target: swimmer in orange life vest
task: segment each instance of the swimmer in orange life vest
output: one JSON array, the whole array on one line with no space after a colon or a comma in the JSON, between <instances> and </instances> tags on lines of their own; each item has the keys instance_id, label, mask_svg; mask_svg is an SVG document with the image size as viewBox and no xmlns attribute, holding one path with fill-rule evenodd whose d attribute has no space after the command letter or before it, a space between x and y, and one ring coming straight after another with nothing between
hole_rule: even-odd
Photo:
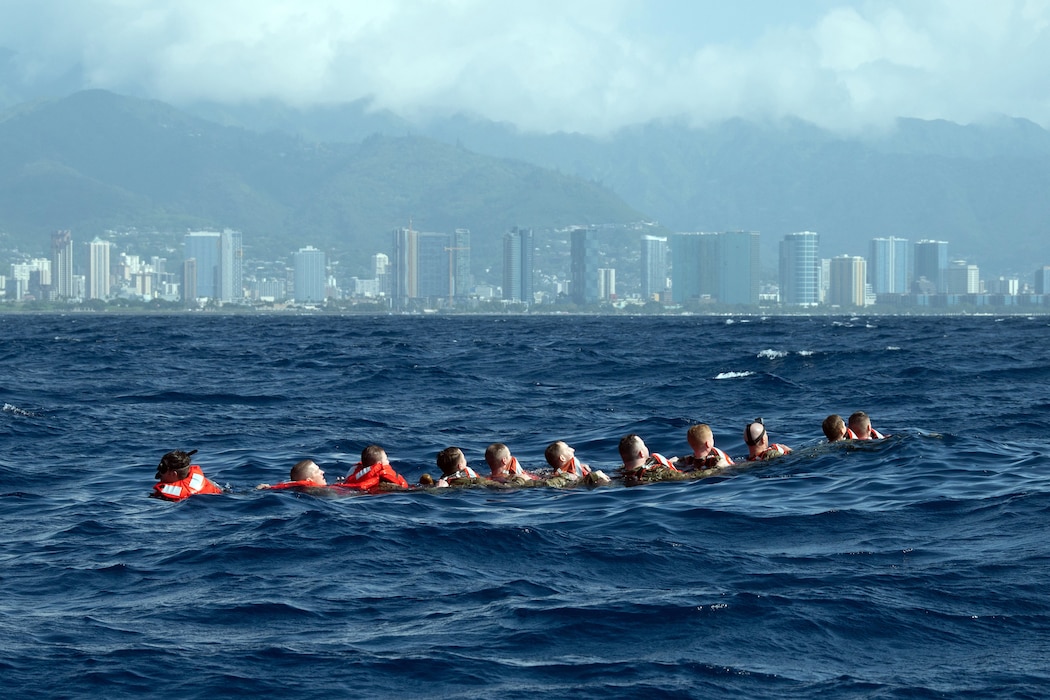
<instances>
[{"instance_id":1,"label":"swimmer in orange life vest","mask_svg":"<svg viewBox=\"0 0 1050 700\"><path fill-rule=\"evenodd\" d=\"M694 424L687 432L687 441L694 454L677 459L676 464L692 471L735 465L734 461L723 451L715 447L713 434L709 426L705 424Z\"/></svg>"},{"instance_id":2,"label":"swimmer in orange life vest","mask_svg":"<svg viewBox=\"0 0 1050 700\"><path fill-rule=\"evenodd\" d=\"M625 479L641 479L648 473L661 467L676 473L679 471L670 460L657 453L651 453L641 437L632 433L624 436L620 441L618 448L622 462L621 473Z\"/></svg>"},{"instance_id":3,"label":"swimmer in orange life vest","mask_svg":"<svg viewBox=\"0 0 1050 700\"><path fill-rule=\"evenodd\" d=\"M290 481L278 483L273 485L265 484L259 484L255 489L294 489L319 488L328 487L324 472L313 460L305 459L294 465L290 471Z\"/></svg>"},{"instance_id":4,"label":"swimmer in orange life vest","mask_svg":"<svg viewBox=\"0 0 1050 700\"><path fill-rule=\"evenodd\" d=\"M871 427L869 417L864 411L857 411L849 416L849 427L856 435L856 439L860 440L877 439L882 439L886 436Z\"/></svg>"},{"instance_id":5,"label":"swimmer in orange life vest","mask_svg":"<svg viewBox=\"0 0 1050 700\"><path fill-rule=\"evenodd\" d=\"M559 480L564 480L570 483L582 482L591 485L606 484L610 481L609 477L599 470L593 470L587 465L579 461L575 456L575 450L563 441L557 441L548 445L544 452L546 462L554 469L554 473L547 481L547 485L557 485Z\"/></svg>"},{"instance_id":6,"label":"swimmer in orange life vest","mask_svg":"<svg viewBox=\"0 0 1050 700\"><path fill-rule=\"evenodd\" d=\"M851 440L858 439L856 433L846 426L841 416L837 414L830 414L822 423L822 429L829 443L844 440Z\"/></svg>"},{"instance_id":7,"label":"swimmer in orange life vest","mask_svg":"<svg viewBox=\"0 0 1050 700\"><path fill-rule=\"evenodd\" d=\"M437 466L442 470L442 475L435 485L442 488L450 486L450 481L458 479L478 479L478 474L468 466L465 456L460 448L453 446L445 449L437 454Z\"/></svg>"},{"instance_id":8,"label":"swimmer in orange life vest","mask_svg":"<svg viewBox=\"0 0 1050 700\"><path fill-rule=\"evenodd\" d=\"M761 418L757 418L754 422L747 424L744 433L744 439L749 448L748 461L765 460L770 459L791 453L791 449L785 445L777 443L769 444L768 436Z\"/></svg>"},{"instance_id":9,"label":"swimmer in orange life vest","mask_svg":"<svg viewBox=\"0 0 1050 700\"><path fill-rule=\"evenodd\" d=\"M198 450L188 452L174 451L164 455L158 466L155 478L161 480L153 487L150 497L173 501L180 501L197 494L216 494L223 493L222 489L205 477L199 465L192 465L189 460Z\"/></svg>"},{"instance_id":10,"label":"swimmer in orange life vest","mask_svg":"<svg viewBox=\"0 0 1050 700\"><path fill-rule=\"evenodd\" d=\"M539 477L523 469L516 458L512 456L510 449L504 443L493 443L486 449L485 459L491 471L491 479L497 481L505 481L515 478L531 481L539 480Z\"/></svg>"},{"instance_id":11,"label":"swimmer in orange life vest","mask_svg":"<svg viewBox=\"0 0 1050 700\"><path fill-rule=\"evenodd\" d=\"M380 487L395 487L408 488L408 482L390 466L385 450L377 445L369 445L362 451L361 460L348 474L345 479L332 485L333 487L360 490L368 490Z\"/></svg>"}]
</instances>

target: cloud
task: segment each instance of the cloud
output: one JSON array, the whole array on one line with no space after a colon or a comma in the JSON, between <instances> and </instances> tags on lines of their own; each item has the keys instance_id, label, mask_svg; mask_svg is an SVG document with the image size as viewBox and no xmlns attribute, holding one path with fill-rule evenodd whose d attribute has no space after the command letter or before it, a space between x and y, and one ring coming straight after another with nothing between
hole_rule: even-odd
<instances>
[{"instance_id":1,"label":"cloud","mask_svg":"<svg viewBox=\"0 0 1050 700\"><path fill-rule=\"evenodd\" d=\"M735 116L769 119L792 116L839 130L883 125L900 115L967 122L1002 113L1050 125L1050 88L1045 80L1050 64L1050 0L802 1L754 0L720 3L691 0L538 0L515 4L478 0L385 0L379 3L338 0L225 0L211 3L194 0L0 0L0 45L14 50L18 79L27 84L47 80L79 66L86 85L182 103L195 100L246 101L273 97L299 105L364 99L410 118L466 112L540 131L567 130L601 134L629 124L660 118L684 118L700 124Z\"/></svg>"}]
</instances>

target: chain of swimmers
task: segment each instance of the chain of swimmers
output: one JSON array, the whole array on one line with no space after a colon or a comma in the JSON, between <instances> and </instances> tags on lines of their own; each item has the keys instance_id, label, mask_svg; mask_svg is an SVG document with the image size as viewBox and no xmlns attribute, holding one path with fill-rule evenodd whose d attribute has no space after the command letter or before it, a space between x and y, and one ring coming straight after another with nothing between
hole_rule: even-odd
<instances>
[{"instance_id":1,"label":"chain of swimmers","mask_svg":"<svg viewBox=\"0 0 1050 700\"><path fill-rule=\"evenodd\" d=\"M483 477L470 467L460 447L447 447L436 456L441 475L436 481L428 474L422 474L417 487L412 487L391 465L384 449L376 444L365 447L358 462L342 480L329 484L322 469L311 459L302 460L292 467L288 481L275 484L259 484L256 489L289 489L301 491L328 489L362 492L475 485L524 487L541 485L563 487L579 484L595 486L611 483L610 477L600 470L593 470L575 456L575 450L561 440L547 446L544 457L552 472L540 474L525 470L504 443L494 443L486 449L485 460L491 473ZM693 454L669 458L651 452L640 436L632 433L624 436L618 444L622 463L619 474L626 486L652 481L704 478L736 464L734 460L715 445L711 428L705 424L695 424L688 429L686 438ZM149 496L179 502L193 495L224 493L223 489L207 478L199 465L192 464L191 459L198 450L169 452L160 460L155 478L159 479ZM822 422L822 429L828 441L881 439L887 437L873 428L867 413L859 411L852 414L847 422L837 414L830 415ZM771 442L762 419L758 418L745 426L743 438L749 450L746 462L773 459L793 452L787 445Z\"/></svg>"}]
</instances>

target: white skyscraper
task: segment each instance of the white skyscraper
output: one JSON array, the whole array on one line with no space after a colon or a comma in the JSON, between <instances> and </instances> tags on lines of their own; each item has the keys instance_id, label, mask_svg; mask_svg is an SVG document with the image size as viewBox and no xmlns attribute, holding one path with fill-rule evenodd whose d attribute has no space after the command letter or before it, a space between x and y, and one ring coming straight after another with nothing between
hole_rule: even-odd
<instances>
[{"instance_id":1,"label":"white skyscraper","mask_svg":"<svg viewBox=\"0 0 1050 700\"><path fill-rule=\"evenodd\" d=\"M308 245L294 254L294 300L298 303L319 303L325 301L326 273L326 257L324 252Z\"/></svg>"},{"instance_id":2,"label":"white skyscraper","mask_svg":"<svg viewBox=\"0 0 1050 700\"><path fill-rule=\"evenodd\" d=\"M110 258L111 242L95 238L89 245L89 268L87 298L92 299L107 299L110 294Z\"/></svg>"}]
</instances>

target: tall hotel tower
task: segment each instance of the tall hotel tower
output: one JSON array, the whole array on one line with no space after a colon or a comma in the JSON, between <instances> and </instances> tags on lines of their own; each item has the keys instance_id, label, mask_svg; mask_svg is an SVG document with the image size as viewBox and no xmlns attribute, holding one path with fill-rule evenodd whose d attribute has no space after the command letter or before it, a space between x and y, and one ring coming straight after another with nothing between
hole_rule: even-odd
<instances>
[{"instance_id":1,"label":"tall hotel tower","mask_svg":"<svg viewBox=\"0 0 1050 700\"><path fill-rule=\"evenodd\" d=\"M667 238L647 235L641 238L641 296L646 302L667 290Z\"/></svg>"},{"instance_id":2,"label":"tall hotel tower","mask_svg":"<svg viewBox=\"0 0 1050 700\"><path fill-rule=\"evenodd\" d=\"M193 279L185 279L183 290L184 298L188 299L192 289L193 298L218 299L219 288L220 232L199 231L186 233L183 240L185 262L193 261L193 265L184 265L184 271L193 275Z\"/></svg>"},{"instance_id":3,"label":"tall hotel tower","mask_svg":"<svg viewBox=\"0 0 1050 700\"><path fill-rule=\"evenodd\" d=\"M921 240L916 243L914 249L914 279L917 283L921 278L925 278L932 286L936 293L945 293L947 289L947 271L949 266L947 245L947 241Z\"/></svg>"},{"instance_id":4,"label":"tall hotel tower","mask_svg":"<svg viewBox=\"0 0 1050 700\"><path fill-rule=\"evenodd\" d=\"M107 299L110 294L110 257L111 243L96 237L89 245L89 268L87 298L92 299Z\"/></svg>"},{"instance_id":5,"label":"tall hotel tower","mask_svg":"<svg viewBox=\"0 0 1050 700\"><path fill-rule=\"evenodd\" d=\"M503 300L531 304L533 300L533 266L534 246L532 229L513 227L503 237L503 277L502 296Z\"/></svg>"},{"instance_id":6,"label":"tall hotel tower","mask_svg":"<svg viewBox=\"0 0 1050 700\"><path fill-rule=\"evenodd\" d=\"M600 261L597 230L593 228L575 228L571 234L571 279L572 287L571 292L573 302L578 305L590 305L599 302L599 275L598 271Z\"/></svg>"},{"instance_id":7,"label":"tall hotel tower","mask_svg":"<svg viewBox=\"0 0 1050 700\"><path fill-rule=\"evenodd\" d=\"M832 258L830 262L830 280L827 303L844 307L861 307L865 305L866 267L866 262L863 258L846 255Z\"/></svg>"},{"instance_id":8,"label":"tall hotel tower","mask_svg":"<svg viewBox=\"0 0 1050 700\"><path fill-rule=\"evenodd\" d=\"M324 252L311 246L307 246L301 249L293 255L294 263L294 300L298 303L320 303L325 301L326 278L326 257Z\"/></svg>"},{"instance_id":9,"label":"tall hotel tower","mask_svg":"<svg viewBox=\"0 0 1050 700\"><path fill-rule=\"evenodd\" d=\"M746 305L758 305L760 284L759 233L751 231L733 231L719 234L718 298L723 304Z\"/></svg>"},{"instance_id":10,"label":"tall hotel tower","mask_svg":"<svg viewBox=\"0 0 1050 700\"><path fill-rule=\"evenodd\" d=\"M801 306L816 306L820 301L821 263L819 256L819 234L807 231L787 234L780 245L779 270L781 303L786 305Z\"/></svg>"},{"instance_id":11,"label":"tall hotel tower","mask_svg":"<svg viewBox=\"0 0 1050 700\"><path fill-rule=\"evenodd\" d=\"M219 287L219 299L223 302L242 302L244 298L243 277L243 257L242 232L226 229L220 234L219 275L218 281Z\"/></svg>"},{"instance_id":12,"label":"tall hotel tower","mask_svg":"<svg viewBox=\"0 0 1050 700\"><path fill-rule=\"evenodd\" d=\"M73 247L71 234L70 230L62 230L52 233L52 281L54 296L59 299L69 299L74 297L73 282Z\"/></svg>"},{"instance_id":13,"label":"tall hotel tower","mask_svg":"<svg viewBox=\"0 0 1050 700\"><path fill-rule=\"evenodd\" d=\"M909 292L909 274L910 270L909 241L901 238L890 237L871 239L867 268L868 280L875 294L904 294Z\"/></svg>"},{"instance_id":14,"label":"tall hotel tower","mask_svg":"<svg viewBox=\"0 0 1050 700\"><path fill-rule=\"evenodd\" d=\"M395 308L403 308L410 299L423 299L434 300L448 298L455 293L454 265L455 261L452 239L448 234L421 232L408 228L398 228L393 233L393 254L390 261L392 280L391 297Z\"/></svg>"},{"instance_id":15,"label":"tall hotel tower","mask_svg":"<svg viewBox=\"0 0 1050 700\"><path fill-rule=\"evenodd\" d=\"M719 264L719 236L714 233L676 233L671 236L670 243L672 262L671 268L672 282L672 300L676 303L683 303L705 297L714 298L718 296Z\"/></svg>"},{"instance_id":16,"label":"tall hotel tower","mask_svg":"<svg viewBox=\"0 0 1050 700\"><path fill-rule=\"evenodd\" d=\"M222 232L206 231L189 232L183 237L184 261L194 263L184 266L183 296L186 300L200 298L216 299L223 302L238 302L244 300L242 232L226 229ZM187 274L192 274L194 279L188 279Z\"/></svg>"}]
</instances>

